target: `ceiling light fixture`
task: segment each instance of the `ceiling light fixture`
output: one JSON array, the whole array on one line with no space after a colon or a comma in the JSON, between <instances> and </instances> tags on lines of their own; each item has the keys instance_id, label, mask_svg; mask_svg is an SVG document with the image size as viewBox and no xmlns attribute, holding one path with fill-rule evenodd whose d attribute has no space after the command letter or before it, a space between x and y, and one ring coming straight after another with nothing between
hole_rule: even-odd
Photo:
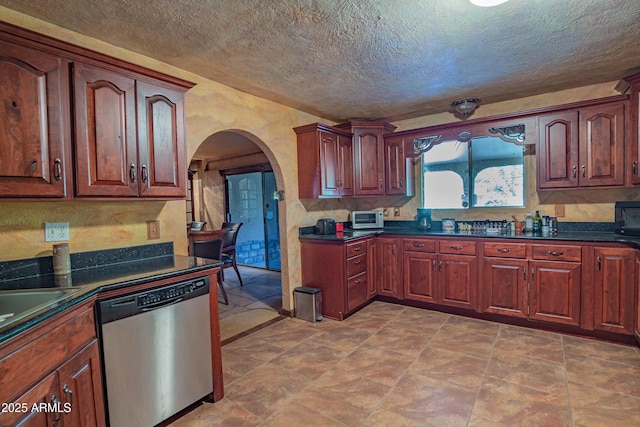
<instances>
[{"instance_id":1,"label":"ceiling light fixture","mask_svg":"<svg viewBox=\"0 0 640 427\"><path fill-rule=\"evenodd\" d=\"M509 0L469 0L471 3L477 6L484 7L491 7L499 5L508 1Z\"/></svg>"},{"instance_id":2,"label":"ceiling light fixture","mask_svg":"<svg viewBox=\"0 0 640 427\"><path fill-rule=\"evenodd\" d=\"M452 108L460 115L466 118L472 114L478 106L480 99L476 98L466 98L468 99L463 99L455 101L451 104Z\"/></svg>"}]
</instances>

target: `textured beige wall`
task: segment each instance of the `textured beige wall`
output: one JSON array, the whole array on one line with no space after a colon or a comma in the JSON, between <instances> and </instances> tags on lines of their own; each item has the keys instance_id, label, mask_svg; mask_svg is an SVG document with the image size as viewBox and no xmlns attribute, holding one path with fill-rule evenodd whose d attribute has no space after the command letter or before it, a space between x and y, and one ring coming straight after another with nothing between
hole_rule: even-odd
<instances>
[{"instance_id":1,"label":"textured beige wall","mask_svg":"<svg viewBox=\"0 0 640 427\"><path fill-rule=\"evenodd\" d=\"M324 120L232 89L168 65L0 7L0 17L5 21L194 82L196 86L185 95L188 160L209 136L221 131L235 131L254 141L265 153L273 167L279 189L285 190L285 201L279 201L284 308L292 309L292 289L300 284L300 248L298 238L298 227L313 225L318 218L329 216L345 222L351 210L398 206L402 209L400 219L413 219L421 197L411 199L392 197L369 200L298 200L297 169L295 136L292 127ZM161 229L161 241L173 241L176 253L186 254L185 201L157 202L131 200L114 202L0 202L0 261L51 255L51 244L44 242L43 223L68 221L70 225L70 249L75 252L121 247L150 243L146 237L146 221L159 219ZM602 190L538 196L533 189L533 180L529 180L529 208L534 209L542 203L567 203L567 219L587 221L611 221L611 200L633 197L628 190L619 194ZM550 105L613 94L611 84L591 87L480 107L474 117ZM450 113L395 123L400 130L426 126L452 121ZM528 157L529 169L534 174L532 155ZM485 218L489 211L468 214ZM496 219L505 216L507 212L495 212Z\"/></svg>"}]
</instances>

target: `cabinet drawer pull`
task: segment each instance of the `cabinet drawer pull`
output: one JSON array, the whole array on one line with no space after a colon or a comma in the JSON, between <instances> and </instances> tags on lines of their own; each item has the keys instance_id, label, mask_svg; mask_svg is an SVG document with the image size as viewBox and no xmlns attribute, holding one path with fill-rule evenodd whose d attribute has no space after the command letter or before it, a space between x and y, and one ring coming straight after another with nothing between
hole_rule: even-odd
<instances>
[{"instance_id":1,"label":"cabinet drawer pull","mask_svg":"<svg viewBox=\"0 0 640 427\"><path fill-rule=\"evenodd\" d=\"M424 245L426 244L422 243L413 242L413 246L417 248L421 248L426 246Z\"/></svg>"},{"instance_id":2,"label":"cabinet drawer pull","mask_svg":"<svg viewBox=\"0 0 640 427\"><path fill-rule=\"evenodd\" d=\"M382 190L383 187L383 179L380 179L379 181L379 185Z\"/></svg>"},{"instance_id":3,"label":"cabinet drawer pull","mask_svg":"<svg viewBox=\"0 0 640 427\"><path fill-rule=\"evenodd\" d=\"M58 181L62 180L62 162L60 158L55 158L54 161L54 178L57 182Z\"/></svg>"},{"instance_id":4,"label":"cabinet drawer pull","mask_svg":"<svg viewBox=\"0 0 640 427\"><path fill-rule=\"evenodd\" d=\"M130 166L130 181L131 183L135 183L136 181L136 168L135 164L132 163Z\"/></svg>"},{"instance_id":5,"label":"cabinet drawer pull","mask_svg":"<svg viewBox=\"0 0 640 427\"><path fill-rule=\"evenodd\" d=\"M434 259L432 262L432 270L436 271L435 270L436 264L436 260Z\"/></svg>"},{"instance_id":6,"label":"cabinet drawer pull","mask_svg":"<svg viewBox=\"0 0 640 427\"><path fill-rule=\"evenodd\" d=\"M355 282L355 284L360 284L361 282L360 278L359 280L358 278Z\"/></svg>"},{"instance_id":7,"label":"cabinet drawer pull","mask_svg":"<svg viewBox=\"0 0 640 427\"><path fill-rule=\"evenodd\" d=\"M577 167L574 165L572 168L573 174L573 178L576 178L577 176Z\"/></svg>"},{"instance_id":8,"label":"cabinet drawer pull","mask_svg":"<svg viewBox=\"0 0 640 427\"><path fill-rule=\"evenodd\" d=\"M501 253L509 253L511 252L510 249L506 248L498 248L497 251Z\"/></svg>"},{"instance_id":9,"label":"cabinet drawer pull","mask_svg":"<svg viewBox=\"0 0 640 427\"><path fill-rule=\"evenodd\" d=\"M600 271L601 271L602 264L602 260L600 256L598 256L597 259L597 270Z\"/></svg>"},{"instance_id":10,"label":"cabinet drawer pull","mask_svg":"<svg viewBox=\"0 0 640 427\"><path fill-rule=\"evenodd\" d=\"M555 256L560 256L564 255L564 252L560 251L561 252L551 251L546 252L550 255Z\"/></svg>"},{"instance_id":11,"label":"cabinet drawer pull","mask_svg":"<svg viewBox=\"0 0 640 427\"><path fill-rule=\"evenodd\" d=\"M461 250L464 248L461 246L450 246L450 249L457 250Z\"/></svg>"},{"instance_id":12,"label":"cabinet drawer pull","mask_svg":"<svg viewBox=\"0 0 640 427\"><path fill-rule=\"evenodd\" d=\"M358 252L359 251L361 250L361 247L357 246L358 247L354 247L354 251Z\"/></svg>"},{"instance_id":13,"label":"cabinet drawer pull","mask_svg":"<svg viewBox=\"0 0 640 427\"><path fill-rule=\"evenodd\" d=\"M526 267L523 267L523 280L526 281L526 277L527 269Z\"/></svg>"},{"instance_id":14,"label":"cabinet drawer pull","mask_svg":"<svg viewBox=\"0 0 640 427\"><path fill-rule=\"evenodd\" d=\"M361 262L361 260L358 260L354 261L355 266L356 265L359 265Z\"/></svg>"},{"instance_id":15,"label":"cabinet drawer pull","mask_svg":"<svg viewBox=\"0 0 640 427\"><path fill-rule=\"evenodd\" d=\"M441 273L442 271L442 261L439 261L438 269Z\"/></svg>"},{"instance_id":16,"label":"cabinet drawer pull","mask_svg":"<svg viewBox=\"0 0 640 427\"><path fill-rule=\"evenodd\" d=\"M394 255L395 257L396 253L396 246L395 243L392 247L392 255Z\"/></svg>"},{"instance_id":17,"label":"cabinet drawer pull","mask_svg":"<svg viewBox=\"0 0 640 427\"><path fill-rule=\"evenodd\" d=\"M632 173L633 175L637 175L637 170L638 162L636 161L635 160L632 164Z\"/></svg>"},{"instance_id":18,"label":"cabinet drawer pull","mask_svg":"<svg viewBox=\"0 0 640 427\"><path fill-rule=\"evenodd\" d=\"M585 165L582 165L582 176L583 178L586 177L586 169Z\"/></svg>"}]
</instances>

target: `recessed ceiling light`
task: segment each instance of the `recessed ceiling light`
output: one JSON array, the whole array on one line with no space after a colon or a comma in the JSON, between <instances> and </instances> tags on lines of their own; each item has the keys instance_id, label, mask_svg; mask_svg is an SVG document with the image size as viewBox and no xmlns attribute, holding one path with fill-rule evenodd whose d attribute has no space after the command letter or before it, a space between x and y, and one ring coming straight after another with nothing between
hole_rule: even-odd
<instances>
[{"instance_id":1,"label":"recessed ceiling light","mask_svg":"<svg viewBox=\"0 0 640 427\"><path fill-rule=\"evenodd\" d=\"M483 7L489 7L496 6L503 3L507 2L509 0L469 0L472 4Z\"/></svg>"}]
</instances>

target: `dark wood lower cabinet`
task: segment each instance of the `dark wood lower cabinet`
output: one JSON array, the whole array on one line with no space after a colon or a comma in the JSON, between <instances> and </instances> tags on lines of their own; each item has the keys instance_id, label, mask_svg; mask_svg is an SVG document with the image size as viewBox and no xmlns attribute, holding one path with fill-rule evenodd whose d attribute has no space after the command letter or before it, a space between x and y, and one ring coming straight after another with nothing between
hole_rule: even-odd
<instances>
[{"instance_id":1,"label":"dark wood lower cabinet","mask_svg":"<svg viewBox=\"0 0 640 427\"><path fill-rule=\"evenodd\" d=\"M631 334L634 332L635 276L634 262L635 258L635 250L630 248L619 248L597 247L594 250L594 325L594 329Z\"/></svg>"},{"instance_id":2,"label":"dark wood lower cabinet","mask_svg":"<svg viewBox=\"0 0 640 427\"><path fill-rule=\"evenodd\" d=\"M0 376L2 383L0 390L0 402L14 405L8 410L0 413L0 426L48 426L83 427L104 426L106 422L103 398L99 356L92 306L91 302L62 313L12 341L8 341L0 347Z\"/></svg>"},{"instance_id":3,"label":"dark wood lower cabinet","mask_svg":"<svg viewBox=\"0 0 640 427\"><path fill-rule=\"evenodd\" d=\"M424 237L391 236L385 235L354 241L338 242L302 240L303 285L323 288L323 301L329 317L341 319L353 313L374 297L421 307L439 306L441 310L510 322L505 316L511 317L513 323L535 325L532 321L541 322L560 330L622 340L635 335L640 343L640 283L640 251L623 245L567 242L549 242L541 240Z\"/></svg>"},{"instance_id":4,"label":"dark wood lower cabinet","mask_svg":"<svg viewBox=\"0 0 640 427\"><path fill-rule=\"evenodd\" d=\"M439 287L440 294L438 302L449 306L472 309L476 310L477 306L478 275L477 270L478 263L475 255L447 255L439 254L438 269L440 286Z\"/></svg>"},{"instance_id":5,"label":"dark wood lower cabinet","mask_svg":"<svg viewBox=\"0 0 640 427\"><path fill-rule=\"evenodd\" d=\"M63 418L65 427L74 426L80 427L104 425L105 416L100 369L100 359L97 341L94 340L58 369L60 387L59 391L63 404L69 404L70 412L65 412Z\"/></svg>"},{"instance_id":6,"label":"dark wood lower cabinet","mask_svg":"<svg viewBox=\"0 0 640 427\"><path fill-rule=\"evenodd\" d=\"M400 285L402 276L401 246L400 239L383 237L378 239L378 248L376 269L379 274L377 278L377 294L383 296L401 299L403 298L402 292L403 290Z\"/></svg>"},{"instance_id":7,"label":"dark wood lower cabinet","mask_svg":"<svg viewBox=\"0 0 640 427\"><path fill-rule=\"evenodd\" d=\"M437 303L436 287L437 279L437 255L433 253L406 251L403 256L404 262L404 293L405 299L433 303Z\"/></svg>"},{"instance_id":8,"label":"dark wood lower cabinet","mask_svg":"<svg viewBox=\"0 0 640 427\"><path fill-rule=\"evenodd\" d=\"M500 314L523 318L527 318L529 305L528 296L528 283L526 279L528 267L528 261L517 259L491 258L487 257L484 259L483 272L483 277L484 301L483 312Z\"/></svg>"},{"instance_id":9,"label":"dark wood lower cabinet","mask_svg":"<svg viewBox=\"0 0 640 427\"><path fill-rule=\"evenodd\" d=\"M581 263L545 261L532 261L529 263L531 276L530 283L530 308L529 319L579 326L580 322L581 292Z\"/></svg>"}]
</instances>

